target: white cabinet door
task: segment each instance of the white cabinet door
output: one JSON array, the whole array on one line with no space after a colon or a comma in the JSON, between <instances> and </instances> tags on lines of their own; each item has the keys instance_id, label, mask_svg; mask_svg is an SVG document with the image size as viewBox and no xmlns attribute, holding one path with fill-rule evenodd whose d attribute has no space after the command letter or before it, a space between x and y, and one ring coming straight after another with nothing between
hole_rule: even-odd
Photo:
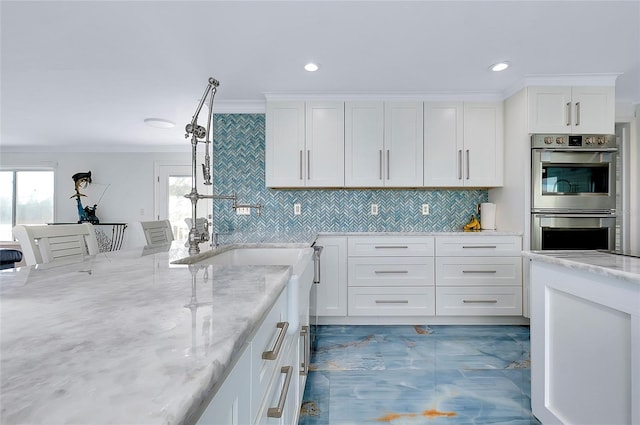
<instances>
[{"instance_id":1,"label":"white cabinet door","mask_svg":"<svg viewBox=\"0 0 640 425\"><path fill-rule=\"evenodd\" d=\"M305 102L268 102L266 108L265 182L267 187L289 187L304 186L306 181L305 134Z\"/></svg>"},{"instance_id":2,"label":"white cabinet door","mask_svg":"<svg viewBox=\"0 0 640 425\"><path fill-rule=\"evenodd\" d=\"M196 425L243 425L251 423L251 393L248 389L251 384L251 366L250 347L247 345L230 373L225 379L223 384L217 391L212 400L198 420Z\"/></svg>"},{"instance_id":3,"label":"white cabinet door","mask_svg":"<svg viewBox=\"0 0 640 425\"><path fill-rule=\"evenodd\" d=\"M455 102L453 103L425 103L424 172L424 186L433 187L494 187L503 185L504 150L503 123L503 103L469 103Z\"/></svg>"},{"instance_id":4,"label":"white cabinet door","mask_svg":"<svg viewBox=\"0 0 640 425\"><path fill-rule=\"evenodd\" d=\"M365 187L380 186L384 185L383 166L384 138L384 115L383 102L346 102L345 107L345 186L350 187Z\"/></svg>"},{"instance_id":5,"label":"white cabinet door","mask_svg":"<svg viewBox=\"0 0 640 425\"><path fill-rule=\"evenodd\" d=\"M614 99L615 91L614 87L573 87L572 92L572 100L575 111L572 126L573 133L596 134L615 134L615 104Z\"/></svg>"},{"instance_id":6,"label":"white cabinet door","mask_svg":"<svg viewBox=\"0 0 640 425\"><path fill-rule=\"evenodd\" d=\"M267 187L342 187L344 183L344 102L268 102L266 112L265 178Z\"/></svg>"},{"instance_id":7,"label":"white cabinet door","mask_svg":"<svg viewBox=\"0 0 640 425\"><path fill-rule=\"evenodd\" d=\"M344 187L344 102L306 102L306 118L305 122L306 132L306 150L304 154L306 161L306 186L317 187Z\"/></svg>"},{"instance_id":8,"label":"white cabinet door","mask_svg":"<svg viewBox=\"0 0 640 425\"><path fill-rule=\"evenodd\" d=\"M423 115L421 102L350 102L346 104L345 169L345 183L347 187L413 187L422 186L423 160Z\"/></svg>"},{"instance_id":9,"label":"white cabinet door","mask_svg":"<svg viewBox=\"0 0 640 425\"><path fill-rule=\"evenodd\" d=\"M503 110L502 103L464 103L464 122L463 126L464 148L463 156L464 170L464 186L471 187L494 187L503 185L503 171L504 167L503 160Z\"/></svg>"},{"instance_id":10,"label":"white cabinet door","mask_svg":"<svg viewBox=\"0 0 640 425\"><path fill-rule=\"evenodd\" d=\"M334 316L343 317L347 316L347 237L338 237L324 236L317 239L316 244L324 247L321 257L321 281L317 288L317 308L316 312L319 317L326 316Z\"/></svg>"},{"instance_id":11,"label":"white cabinet door","mask_svg":"<svg viewBox=\"0 0 640 425\"><path fill-rule=\"evenodd\" d=\"M462 185L462 172L463 166L462 162L463 140L463 102L439 103L425 103L424 108L424 186L456 187Z\"/></svg>"},{"instance_id":12,"label":"white cabinet door","mask_svg":"<svg viewBox=\"0 0 640 425\"><path fill-rule=\"evenodd\" d=\"M422 186L423 180L423 102L386 102L384 106L384 165L383 174L385 178L385 186L394 187L415 187Z\"/></svg>"},{"instance_id":13,"label":"white cabinet door","mask_svg":"<svg viewBox=\"0 0 640 425\"><path fill-rule=\"evenodd\" d=\"M528 87L529 105L529 133L550 133L563 134L571 131L571 122L569 109L571 105L571 87Z\"/></svg>"},{"instance_id":14,"label":"white cabinet door","mask_svg":"<svg viewBox=\"0 0 640 425\"><path fill-rule=\"evenodd\" d=\"M613 134L615 122L615 103L614 99L615 91L614 87L606 86L586 86L582 87L528 87L529 105L529 133L548 133L563 134L567 133L580 134Z\"/></svg>"}]
</instances>

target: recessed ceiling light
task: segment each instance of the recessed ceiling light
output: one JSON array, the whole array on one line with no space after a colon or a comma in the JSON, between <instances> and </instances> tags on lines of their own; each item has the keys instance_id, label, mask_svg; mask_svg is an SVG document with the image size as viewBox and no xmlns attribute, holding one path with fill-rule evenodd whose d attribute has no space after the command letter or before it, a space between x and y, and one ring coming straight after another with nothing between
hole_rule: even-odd
<instances>
[{"instance_id":1,"label":"recessed ceiling light","mask_svg":"<svg viewBox=\"0 0 640 425\"><path fill-rule=\"evenodd\" d=\"M317 64L313 63L307 63L304 67L305 70L309 72L314 72L318 70L319 68Z\"/></svg>"},{"instance_id":2,"label":"recessed ceiling light","mask_svg":"<svg viewBox=\"0 0 640 425\"><path fill-rule=\"evenodd\" d=\"M490 66L490 69L495 72L497 72L505 70L509 67L509 63L507 62L498 62L500 63L496 63Z\"/></svg>"},{"instance_id":3,"label":"recessed ceiling light","mask_svg":"<svg viewBox=\"0 0 640 425\"><path fill-rule=\"evenodd\" d=\"M146 124L152 127L166 129L175 127L175 123L171 121L165 119L157 118L147 118L143 120Z\"/></svg>"}]
</instances>

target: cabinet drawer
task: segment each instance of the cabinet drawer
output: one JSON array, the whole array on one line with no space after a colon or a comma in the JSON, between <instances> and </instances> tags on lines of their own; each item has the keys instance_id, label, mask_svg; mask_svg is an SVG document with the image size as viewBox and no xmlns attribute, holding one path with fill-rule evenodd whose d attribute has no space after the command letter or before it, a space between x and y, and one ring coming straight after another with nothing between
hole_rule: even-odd
<instances>
[{"instance_id":1,"label":"cabinet drawer","mask_svg":"<svg viewBox=\"0 0 640 425\"><path fill-rule=\"evenodd\" d=\"M286 289L280 296L266 317L254 336L251 344L252 370L251 400L252 412L256 412L259 406L259 403L263 398L268 385L284 352L287 329L278 325L280 323L287 323L286 319L287 294ZM263 353L274 350L279 337L283 340L278 352L274 359L269 359L263 358Z\"/></svg>"},{"instance_id":2,"label":"cabinet drawer","mask_svg":"<svg viewBox=\"0 0 640 425\"><path fill-rule=\"evenodd\" d=\"M473 256L483 257L492 256L520 256L522 251L521 246L521 237L517 236L455 236L451 237L436 237L436 256L462 256L466 257Z\"/></svg>"},{"instance_id":3,"label":"cabinet drawer","mask_svg":"<svg viewBox=\"0 0 640 425\"><path fill-rule=\"evenodd\" d=\"M356 236L348 238L348 256L383 256L387 257L408 256L434 256L434 237L406 236L383 236L379 237L373 236Z\"/></svg>"},{"instance_id":4,"label":"cabinet drawer","mask_svg":"<svg viewBox=\"0 0 640 425\"><path fill-rule=\"evenodd\" d=\"M348 286L425 286L434 284L434 257L398 257L390 258L370 257L354 257L348 259Z\"/></svg>"},{"instance_id":5,"label":"cabinet drawer","mask_svg":"<svg viewBox=\"0 0 640 425\"><path fill-rule=\"evenodd\" d=\"M424 315L434 315L435 309L434 286L426 287L396 287L392 288L380 287L349 287L348 315L352 316L391 316Z\"/></svg>"},{"instance_id":6,"label":"cabinet drawer","mask_svg":"<svg viewBox=\"0 0 640 425\"><path fill-rule=\"evenodd\" d=\"M483 257L437 257L435 261L436 263L436 281L438 286L459 286L482 285L520 285L522 282L522 261L521 257L493 257L489 258Z\"/></svg>"},{"instance_id":7,"label":"cabinet drawer","mask_svg":"<svg viewBox=\"0 0 640 425\"><path fill-rule=\"evenodd\" d=\"M501 316L518 316L522 314L522 290L521 286L492 286L487 287L440 287L436 288L437 303L436 308L436 315L441 316L455 316L478 315Z\"/></svg>"}]
</instances>

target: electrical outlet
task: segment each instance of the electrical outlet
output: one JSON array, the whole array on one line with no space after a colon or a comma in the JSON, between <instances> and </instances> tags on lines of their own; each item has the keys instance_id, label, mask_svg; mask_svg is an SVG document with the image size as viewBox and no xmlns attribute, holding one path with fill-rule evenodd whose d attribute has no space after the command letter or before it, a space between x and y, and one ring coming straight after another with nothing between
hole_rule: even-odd
<instances>
[{"instance_id":1,"label":"electrical outlet","mask_svg":"<svg viewBox=\"0 0 640 425\"><path fill-rule=\"evenodd\" d=\"M429 215L430 213L430 211L429 204L422 204L422 215Z\"/></svg>"},{"instance_id":2,"label":"electrical outlet","mask_svg":"<svg viewBox=\"0 0 640 425\"><path fill-rule=\"evenodd\" d=\"M378 204L371 204L371 215L378 215Z\"/></svg>"},{"instance_id":3,"label":"electrical outlet","mask_svg":"<svg viewBox=\"0 0 640 425\"><path fill-rule=\"evenodd\" d=\"M301 204L297 203L295 204L294 205L294 215L301 215Z\"/></svg>"},{"instance_id":4,"label":"electrical outlet","mask_svg":"<svg viewBox=\"0 0 640 425\"><path fill-rule=\"evenodd\" d=\"M248 207L238 207L240 208L236 208L236 214L239 215L250 215L250 208Z\"/></svg>"}]
</instances>

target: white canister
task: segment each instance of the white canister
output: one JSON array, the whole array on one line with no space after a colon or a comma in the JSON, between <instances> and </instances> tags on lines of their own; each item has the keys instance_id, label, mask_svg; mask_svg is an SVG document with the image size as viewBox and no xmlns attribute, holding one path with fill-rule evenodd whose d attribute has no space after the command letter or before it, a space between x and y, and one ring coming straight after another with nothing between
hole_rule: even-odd
<instances>
[{"instance_id":1,"label":"white canister","mask_svg":"<svg viewBox=\"0 0 640 425\"><path fill-rule=\"evenodd\" d=\"M496 206L494 203L480 203L480 219L481 229L486 230L495 230L496 228L495 222Z\"/></svg>"}]
</instances>

